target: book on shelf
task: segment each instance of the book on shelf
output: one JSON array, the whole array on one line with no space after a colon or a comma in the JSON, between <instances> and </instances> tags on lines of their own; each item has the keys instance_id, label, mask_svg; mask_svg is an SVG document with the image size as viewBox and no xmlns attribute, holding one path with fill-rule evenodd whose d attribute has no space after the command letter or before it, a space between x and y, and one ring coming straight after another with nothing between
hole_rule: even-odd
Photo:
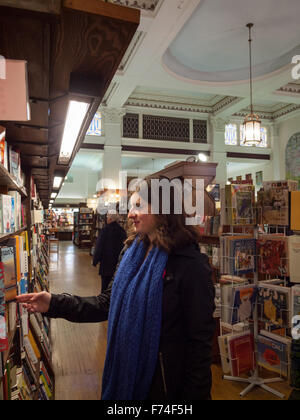
<instances>
[{"instance_id":1,"label":"book on shelf","mask_svg":"<svg viewBox=\"0 0 300 420\"><path fill-rule=\"evenodd\" d=\"M261 330L258 336L258 365L268 370L277 373L281 377L290 378L290 365L291 339L287 337L281 337L275 334L273 334L267 331Z\"/></svg>"},{"instance_id":2,"label":"book on shelf","mask_svg":"<svg viewBox=\"0 0 300 420\"><path fill-rule=\"evenodd\" d=\"M6 170L8 170L8 149L6 139L6 131L5 127L0 126L0 164L3 165Z\"/></svg>"},{"instance_id":3,"label":"book on shelf","mask_svg":"<svg viewBox=\"0 0 300 420\"><path fill-rule=\"evenodd\" d=\"M220 239L220 247L221 269L221 274L230 274L236 276L240 276L245 274L249 274L254 272L256 268L256 261L255 257L256 253L256 242L254 238L247 236L237 235L235 236L222 236Z\"/></svg>"},{"instance_id":4,"label":"book on shelf","mask_svg":"<svg viewBox=\"0 0 300 420\"><path fill-rule=\"evenodd\" d=\"M253 318L253 312L255 307L257 292L256 286L252 285L248 285L246 286L236 287L234 291L233 302L232 324L238 323L245 322Z\"/></svg>"},{"instance_id":5,"label":"book on shelf","mask_svg":"<svg viewBox=\"0 0 300 420\"><path fill-rule=\"evenodd\" d=\"M8 340L6 322L6 308L5 295L4 274L3 265L1 261L0 264L0 353L7 350L8 348ZM0 356L1 358L1 353ZM1 373L0 376L1 378Z\"/></svg>"},{"instance_id":6,"label":"book on shelf","mask_svg":"<svg viewBox=\"0 0 300 420\"><path fill-rule=\"evenodd\" d=\"M225 285L221 286L221 318L222 322L229 324L233 324L238 323L249 321L252 317L255 306L257 293L255 285L248 285L233 284L231 285Z\"/></svg>"},{"instance_id":7,"label":"book on shelf","mask_svg":"<svg viewBox=\"0 0 300 420\"><path fill-rule=\"evenodd\" d=\"M292 313L292 317L300 315L300 286L298 285L291 287L291 297Z\"/></svg>"},{"instance_id":8,"label":"book on shelf","mask_svg":"<svg viewBox=\"0 0 300 420\"><path fill-rule=\"evenodd\" d=\"M20 150L16 150L11 146L8 147L9 157L9 171L10 173L19 185L23 184L22 183L21 166Z\"/></svg>"},{"instance_id":9,"label":"book on shelf","mask_svg":"<svg viewBox=\"0 0 300 420\"><path fill-rule=\"evenodd\" d=\"M290 220L289 226L292 231L300 231L300 191L292 191L294 192L290 192L289 201L289 222Z\"/></svg>"},{"instance_id":10,"label":"book on shelf","mask_svg":"<svg viewBox=\"0 0 300 420\"><path fill-rule=\"evenodd\" d=\"M271 235L260 235L257 241L258 267L258 271L262 274L266 274L272 276L289 276L289 268L288 245L288 238L283 236Z\"/></svg>"},{"instance_id":11,"label":"book on shelf","mask_svg":"<svg viewBox=\"0 0 300 420\"><path fill-rule=\"evenodd\" d=\"M263 189L258 192L258 207L260 214L259 218L261 223L271 225L289 226L289 192L297 189L297 181L287 180L289 181L281 181L267 182L263 183Z\"/></svg>"},{"instance_id":12,"label":"book on shelf","mask_svg":"<svg viewBox=\"0 0 300 420\"><path fill-rule=\"evenodd\" d=\"M246 331L246 332L235 335L229 336L228 340L229 358L231 366L231 372L232 376L237 377L244 373L247 373L254 370L256 366L256 362L254 340L254 336L250 331Z\"/></svg>"},{"instance_id":13,"label":"book on shelf","mask_svg":"<svg viewBox=\"0 0 300 420\"><path fill-rule=\"evenodd\" d=\"M245 184L239 184L235 185L231 184L232 185L226 185L225 190L225 208L222 209L222 202L221 207L221 212L223 212L223 217L221 217L224 225L251 225L255 224L256 220L255 209L255 188L253 185ZM222 200L224 202L224 195Z\"/></svg>"},{"instance_id":14,"label":"book on shelf","mask_svg":"<svg viewBox=\"0 0 300 420\"><path fill-rule=\"evenodd\" d=\"M16 298L17 294L17 275L16 270L15 251L14 247L4 246L0 248L1 261L3 266L4 275L5 297L6 302L12 301Z\"/></svg>"},{"instance_id":15,"label":"book on shelf","mask_svg":"<svg viewBox=\"0 0 300 420\"><path fill-rule=\"evenodd\" d=\"M290 272L290 281L293 283L300 283L300 235L296 235L288 237L288 253Z\"/></svg>"},{"instance_id":16,"label":"book on shelf","mask_svg":"<svg viewBox=\"0 0 300 420\"><path fill-rule=\"evenodd\" d=\"M275 188L283 188L288 190L289 191L297 191L298 189L298 181L292 180L281 180L277 181L264 181L263 183L263 187L265 190L269 190Z\"/></svg>"},{"instance_id":17,"label":"book on shelf","mask_svg":"<svg viewBox=\"0 0 300 420\"><path fill-rule=\"evenodd\" d=\"M1 194L0 197L0 202L1 222L1 233L11 233L11 229L12 211L12 201L11 196L3 194Z\"/></svg>"},{"instance_id":18,"label":"book on shelf","mask_svg":"<svg viewBox=\"0 0 300 420\"><path fill-rule=\"evenodd\" d=\"M258 290L258 296L257 300L258 308L258 315L260 320L265 323L265 329L273 332L276 330L288 329L291 325L291 289L288 287L283 287L270 284L260 284Z\"/></svg>"},{"instance_id":19,"label":"book on shelf","mask_svg":"<svg viewBox=\"0 0 300 420\"><path fill-rule=\"evenodd\" d=\"M21 221L22 213L22 206L21 197L20 193L16 191L12 191L7 194L11 196L11 204L12 208L11 213L11 232L17 231L21 229L22 225L22 219Z\"/></svg>"}]
</instances>

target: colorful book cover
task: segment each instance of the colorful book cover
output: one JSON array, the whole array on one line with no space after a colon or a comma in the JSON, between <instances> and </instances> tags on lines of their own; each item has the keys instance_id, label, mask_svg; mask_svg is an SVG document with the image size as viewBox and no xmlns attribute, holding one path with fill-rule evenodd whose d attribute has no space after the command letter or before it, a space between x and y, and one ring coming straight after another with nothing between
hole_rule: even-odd
<instances>
[{"instance_id":1,"label":"colorful book cover","mask_svg":"<svg viewBox=\"0 0 300 420\"><path fill-rule=\"evenodd\" d=\"M273 331L272 330L290 327L290 289L285 287L275 286L263 286L259 286L257 302L258 306L259 319L266 323L265 329Z\"/></svg>"},{"instance_id":2,"label":"colorful book cover","mask_svg":"<svg viewBox=\"0 0 300 420\"><path fill-rule=\"evenodd\" d=\"M255 205L255 190L253 185L248 185L238 184L236 185L227 185L225 195L226 205L228 217L228 223L231 225L250 225L255 223L255 213L254 209Z\"/></svg>"},{"instance_id":3,"label":"colorful book cover","mask_svg":"<svg viewBox=\"0 0 300 420\"><path fill-rule=\"evenodd\" d=\"M7 328L6 325L6 309L5 296L4 275L3 265L0 261L0 352L6 351L8 348Z\"/></svg>"},{"instance_id":4,"label":"colorful book cover","mask_svg":"<svg viewBox=\"0 0 300 420\"><path fill-rule=\"evenodd\" d=\"M261 223L266 224L272 225L289 226L289 193L288 189L279 187L261 191L258 192L258 203L260 215Z\"/></svg>"},{"instance_id":5,"label":"colorful book cover","mask_svg":"<svg viewBox=\"0 0 300 420\"><path fill-rule=\"evenodd\" d=\"M10 196L8 195L2 195L4 194L0 195L0 205L2 216L2 233L11 233L11 228L12 208L12 200Z\"/></svg>"},{"instance_id":6,"label":"colorful book cover","mask_svg":"<svg viewBox=\"0 0 300 420\"><path fill-rule=\"evenodd\" d=\"M291 290L292 296L292 317L295 316L300 315L300 287L298 286L293 286Z\"/></svg>"},{"instance_id":7,"label":"colorful book cover","mask_svg":"<svg viewBox=\"0 0 300 420\"><path fill-rule=\"evenodd\" d=\"M290 229L294 231L300 231L300 191L294 191L290 193Z\"/></svg>"},{"instance_id":8,"label":"colorful book cover","mask_svg":"<svg viewBox=\"0 0 300 420\"><path fill-rule=\"evenodd\" d=\"M237 377L244 373L248 373L250 371L255 369L256 365L254 343L254 339L253 334L249 332L246 332L238 336L233 336L228 338L229 356L230 354L232 376Z\"/></svg>"},{"instance_id":9,"label":"colorful book cover","mask_svg":"<svg viewBox=\"0 0 300 420\"><path fill-rule=\"evenodd\" d=\"M288 353L289 349L288 345L275 339L270 338L262 335L258 335L258 365L268 370L276 373L280 375L287 378L289 375L289 358Z\"/></svg>"},{"instance_id":10,"label":"colorful book cover","mask_svg":"<svg viewBox=\"0 0 300 420\"><path fill-rule=\"evenodd\" d=\"M256 252L256 243L255 239L239 239L231 241L230 246L231 275L238 276L245 274L253 273L256 268L255 256Z\"/></svg>"},{"instance_id":11,"label":"colorful book cover","mask_svg":"<svg viewBox=\"0 0 300 420\"><path fill-rule=\"evenodd\" d=\"M290 281L293 283L300 283L300 236L298 235L293 235L295 236L290 236L288 239L289 249L288 253L289 257L290 277Z\"/></svg>"},{"instance_id":12,"label":"colorful book cover","mask_svg":"<svg viewBox=\"0 0 300 420\"><path fill-rule=\"evenodd\" d=\"M21 173L20 164L20 153L16 151L14 151L10 146L9 151L10 171L11 174L15 179L19 184L20 182L20 177Z\"/></svg>"},{"instance_id":13,"label":"colorful book cover","mask_svg":"<svg viewBox=\"0 0 300 420\"><path fill-rule=\"evenodd\" d=\"M266 191L267 190L275 188L282 188L286 189L290 191L297 191L298 189L298 181L292 180L282 180L278 181L269 181L263 182L263 187Z\"/></svg>"},{"instance_id":14,"label":"colorful book cover","mask_svg":"<svg viewBox=\"0 0 300 420\"><path fill-rule=\"evenodd\" d=\"M4 165L5 163L5 143L6 129L4 127L0 126L0 164Z\"/></svg>"},{"instance_id":15,"label":"colorful book cover","mask_svg":"<svg viewBox=\"0 0 300 420\"><path fill-rule=\"evenodd\" d=\"M5 298L6 302L12 301L16 298L17 294L17 279L16 272L15 255L15 251L13 247L1 247L1 261L3 265L4 273Z\"/></svg>"},{"instance_id":16,"label":"colorful book cover","mask_svg":"<svg viewBox=\"0 0 300 420\"><path fill-rule=\"evenodd\" d=\"M289 274L288 246L287 238L278 236L264 235L259 238L257 242L258 264L258 269L259 273L268 275L273 276L288 276Z\"/></svg>"},{"instance_id":17,"label":"colorful book cover","mask_svg":"<svg viewBox=\"0 0 300 420\"><path fill-rule=\"evenodd\" d=\"M257 293L257 289L255 285L251 285L244 287L240 288L236 288L234 292L232 320L232 324L234 324L247 321L253 317L253 313L255 306Z\"/></svg>"}]
</instances>

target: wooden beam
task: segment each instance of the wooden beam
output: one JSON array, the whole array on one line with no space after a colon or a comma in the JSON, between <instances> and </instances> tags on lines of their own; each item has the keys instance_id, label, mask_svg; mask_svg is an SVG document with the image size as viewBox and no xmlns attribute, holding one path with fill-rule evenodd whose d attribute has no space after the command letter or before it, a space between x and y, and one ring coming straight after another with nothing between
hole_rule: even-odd
<instances>
[{"instance_id":1,"label":"wooden beam","mask_svg":"<svg viewBox=\"0 0 300 420\"><path fill-rule=\"evenodd\" d=\"M104 150L104 144L85 143L82 143L81 148L81 149L94 150Z\"/></svg>"},{"instance_id":2,"label":"wooden beam","mask_svg":"<svg viewBox=\"0 0 300 420\"><path fill-rule=\"evenodd\" d=\"M271 160L271 156L268 154L260 154L248 153L244 153L228 152L227 155L228 158L232 158L247 159L266 160Z\"/></svg>"},{"instance_id":3,"label":"wooden beam","mask_svg":"<svg viewBox=\"0 0 300 420\"><path fill-rule=\"evenodd\" d=\"M140 20L140 11L137 9L127 7L101 1L97 0L63 0L63 8L69 9L77 11L99 15L120 20L139 24Z\"/></svg>"},{"instance_id":4,"label":"wooden beam","mask_svg":"<svg viewBox=\"0 0 300 420\"><path fill-rule=\"evenodd\" d=\"M27 143L10 140L9 139L9 144L20 150L20 151L22 155L32 156L36 156L47 157L48 155L48 145L31 143Z\"/></svg>"},{"instance_id":5,"label":"wooden beam","mask_svg":"<svg viewBox=\"0 0 300 420\"><path fill-rule=\"evenodd\" d=\"M196 156L201 153L203 153L209 156L210 156L211 152L209 151L194 150L184 149L162 148L153 147L137 146L122 146L122 151L133 152L155 153L164 154L185 155L189 156L196 155Z\"/></svg>"}]
</instances>

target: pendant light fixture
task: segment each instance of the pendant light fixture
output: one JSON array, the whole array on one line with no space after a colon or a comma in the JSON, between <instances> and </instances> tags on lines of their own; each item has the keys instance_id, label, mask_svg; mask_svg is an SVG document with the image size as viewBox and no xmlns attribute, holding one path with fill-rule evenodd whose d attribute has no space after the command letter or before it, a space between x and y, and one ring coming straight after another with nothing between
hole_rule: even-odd
<instances>
[{"instance_id":1,"label":"pendant light fixture","mask_svg":"<svg viewBox=\"0 0 300 420\"><path fill-rule=\"evenodd\" d=\"M253 92L252 69L252 45L251 30L255 24L250 23L246 25L249 30L249 47L250 69L250 93L251 109L250 114L246 116L243 126L244 130L243 134L243 146L258 146L262 142L261 135L261 122L258 115L253 112Z\"/></svg>"}]
</instances>

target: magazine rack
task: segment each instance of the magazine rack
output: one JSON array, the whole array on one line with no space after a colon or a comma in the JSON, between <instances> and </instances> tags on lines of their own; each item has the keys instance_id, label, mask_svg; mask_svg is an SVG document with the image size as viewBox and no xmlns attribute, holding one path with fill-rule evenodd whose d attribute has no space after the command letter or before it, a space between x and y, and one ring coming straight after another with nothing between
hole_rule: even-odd
<instances>
[{"instance_id":1,"label":"magazine rack","mask_svg":"<svg viewBox=\"0 0 300 420\"><path fill-rule=\"evenodd\" d=\"M231 381L234 381L248 384L247 388L239 394L242 397L244 397L256 387L259 387L267 391L280 398L285 398L285 395L275 390L268 386L269 384L284 381L284 379L280 377L273 378L269 379L264 379L259 376L259 367L257 362L253 361L253 365L254 369L252 376L247 378L242 378L238 376L232 376L224 375L223 379ZM259 309L257 304L255 304L253 312L254 339L254 351L253 355L254 359L257 352L257 347L259 331L258 323L259 321ZM256 252L254 256L256 260L256 268L253 273L253 285L258 289L260 285L258 275L258 256ZM253 225L254 235L252 236L255 240L259 239L259 229L257 225ZM240 234L233 233L233 229L231 229L231 235L238 235ZM234 306L231 310L235 310Z\"/></svg>"}]
</instances>

